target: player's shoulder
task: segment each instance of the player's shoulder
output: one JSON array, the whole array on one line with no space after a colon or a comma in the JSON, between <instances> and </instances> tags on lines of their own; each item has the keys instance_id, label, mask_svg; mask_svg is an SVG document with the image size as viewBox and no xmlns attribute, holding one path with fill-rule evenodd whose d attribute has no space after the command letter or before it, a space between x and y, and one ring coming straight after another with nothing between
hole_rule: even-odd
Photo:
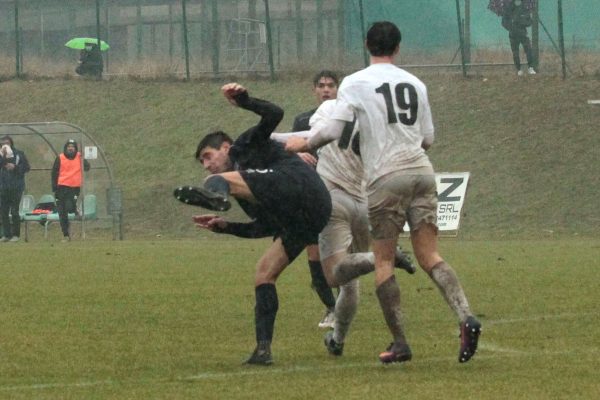
<instances>
[{"instance_id":1,"label":"player's shoulder","mask_svg":"<svg viewBox=\"0 0 600 400\"><path fill-rule=\"evenodd\" d=\"M313 109L297 114L294 120L301 120L308 119L313 115L316 110L317 109Z\"/></svg>"},{"instance_id":2,"label":"player's shoulder","mask_svg":"<svg viewBox=\"0 0 600 400\"><path fill-rule=\"evenodd\" d=\"M318 122L326 120L330 118L334 111L338 100L332 99L325 101L319 106L311 117L309 123L310 127L314 127Z\"/></svg>"},{"instance_id":3,"label":"player's shoulder","mask_svg":"<svg viewBox=\"0 0 600 400\"><path fill-rule=\"evenodd\" d=\"M294 118L293 124L292 131L299 131L306 130L310 129L309 125L309 121L310 119L317 109L312 109L307 111L306 111L299 114Z\"/></svg>"},{"instance_id":4,"label":"player's shoulder","mask_svg":"<svg viewBox=\"0 0 600 400\"><path fill-rule=\"evenodd\" d=\"M316 113L330 113L334 109L337 102L337 100L335 99L329 99L331 100L326 100L322 103L321 104L315 112Z\"/></svg>"}]
</instances>

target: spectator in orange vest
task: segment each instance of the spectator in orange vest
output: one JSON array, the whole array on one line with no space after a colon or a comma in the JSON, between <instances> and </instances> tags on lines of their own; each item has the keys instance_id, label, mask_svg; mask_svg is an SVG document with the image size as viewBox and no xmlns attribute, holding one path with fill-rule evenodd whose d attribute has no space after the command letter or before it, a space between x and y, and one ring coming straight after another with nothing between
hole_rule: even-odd
<instances>
[{"instance_id":1,"label":"spectator in orange vest","mask_svg":"<svg viewBox=\"0 0 600 400\"><path fill-rule=\"evenodd\" d=\"M88 171L90 168L89 162L82 158L75 140L70 139L65 143L63 152L55 160L52 171L52 189L55 195L60 224L63 235L62 241L66 242L71 240L68 215L70 213L77 213L76 206L83 180L82 167L84 171Z\"/></svg>"},{"instance_id":2,"label":"spectator in orange vest","mask_svg":"<svg viewBox=\"0 0 600 400\"><path fill-rule=\"evenodd\" d=\"M9 136L5 136L0 139L0 210L3 232L0 242L15 242L19 241L21 219L20 221L19 208L21 198L25 188L25 181L24 176L30 169L29 163L24 153L14 147L13 139Z\"/></svg>"}]
</instances>

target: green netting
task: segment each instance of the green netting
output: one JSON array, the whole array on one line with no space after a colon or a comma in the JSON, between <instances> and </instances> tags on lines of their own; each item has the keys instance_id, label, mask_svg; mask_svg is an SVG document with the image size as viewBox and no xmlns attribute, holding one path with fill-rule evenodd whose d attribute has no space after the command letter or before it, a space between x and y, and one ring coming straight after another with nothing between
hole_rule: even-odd
<instances>
[{"instance_id":1,"label":"green netting","mask_svg":"<svg viewBox=\"0 0 600 400\"><path fill-rule=\"evenodd\" d=\"M104 53L105 73L109 75L129 74L147 76L185 76L188 70L192 76L246 72L267 73L272 68L279 71L331 67L348 70L359 68L365 63L362 56L361 11L365 25L377 20L388 19L398 24L404 35L401 63L406 64L441 64L456 63L459 40L456 0L270 0L268 16L265 0L51 0L0 0L0 75L14 75L18 69L22 74L73 75L79 53L63 45L73 37L96 37L98 33L111 46L110 50ZM458 0L459 6L471 63L511 63L507 34L500 24L500 18L488 9L489 0ZM595 63L595 59L585 61L585 56L596 56L600 50L600 0L562 0L565 44L570 63ZM543 65L556 65L556 44L558 40L558 0L539 0L540 23L537 37ZM186 14L184 35L184 7ZM17 42L20 46L17 58Z\"/></svg>"}]
</instances>

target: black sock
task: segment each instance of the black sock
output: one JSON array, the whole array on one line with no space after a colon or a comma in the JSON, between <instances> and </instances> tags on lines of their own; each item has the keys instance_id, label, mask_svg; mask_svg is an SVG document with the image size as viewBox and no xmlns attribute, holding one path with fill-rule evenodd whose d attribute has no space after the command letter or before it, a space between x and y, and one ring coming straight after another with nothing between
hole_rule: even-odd
<instances>
[{"instance_id":1,"label":"black sock","mask_svg":"<svg viewBox=\"0 0 600 400\"><path fill-rule=\"evenodd\" d=\"M226 199L229 195L230 191L230 186L226 179L219 175L212 175L205 180L204 186L205 188L217 193L222 194Z\"/></svg>"},{"instance_id":2,"label":"black sock","mask_svg":"<svg viewBox=\"0 0 600 400\"><path fill-rule=\"evenodd\" d=\"M324 275L323 269L320 261L309 261L308 262L312 279L312 285L321 300L325 306L329 309L333 309L335 306L335 298L332 290L329 286Z\"/></svg>"},{"instance_id":3,"label":"black sock","mask_svg":"<svg viewBox=\"0 0 600 400\"><path fill-rule=\"evenodd\" d=\"M257 343L266 341L271 342L273 337L274 326L276 314L278 310L278 300L276 288L274 284L267 283L257 286L255 289L256 302L255 307L255 321L256 337Z\"/></svg>"}]
</instances>

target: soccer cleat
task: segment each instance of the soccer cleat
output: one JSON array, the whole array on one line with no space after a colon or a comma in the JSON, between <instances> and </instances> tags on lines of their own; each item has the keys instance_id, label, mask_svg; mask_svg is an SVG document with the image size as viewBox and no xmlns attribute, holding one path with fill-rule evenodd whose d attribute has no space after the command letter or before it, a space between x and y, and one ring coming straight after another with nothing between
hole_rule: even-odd
<instances>
[{"instance_id":1,"label":"soccer cleat","mask_svg":"<svg viewBox=\"0 0 600 400\"><path fill-rule=\"evenodd\" d=\"M203 207L215 211L226 211L231 208L231 204L228 199L219 193L211 191L201 187L183 186L174 190L174 196L180 201L186 204Z\"/></svg>"},{"instance_id":2,"label":"soccer cleat","mask_svg":"<svg viewBox=\"0 0 600 400\"><path fill-rule=\"evenodd\" d=\"M533 75L537 74L536 73L536 72L533 67L529 67L528 70L528 74Z\"/></svg>"},{"instance_id":3,"label":"soccer cleat","mask_svg":"<svg viewBox=\"0 0 600 400\"><path fill-rule=\"evenodd\" d=\"M5 237L4 236L0 238L0 242L8 242L10 239L11 238Z\"/></svg>"},{"instance_id":4,"label":"soccer cleat","mask_svg":"<svg viewBox=\"0 0 600 400\"><path fill-rule=\"evenodd\" d=\"M334 310L330 309L327 309L322 319L318 324L318 327L324 329L332 329L334 328L335 320Z\"/></svg>"},{"instance_id":5,"label":"soccer cleat","mask_svg":"<svg viewBox=\"0 0 600 400\"><path fill-rule=\"evenodd\" d=\"M477 351L478 341L481 331L481 323L472 316L469 316L464 322L460 324L460 335L461 341L459 357L459 362L462 363L469 361Z\"/></svg>"},{"instance_id":6,"label":"soccer cleat","mask_svg":"<svg viewBox=\"0 0 600 400\"><path fill-rule=\"evenodd\" d=\"M403 252L401 248L397 246L395 257L395 268L403 269L410 274L414 274L416 272L416 268L413 263L409 255Z\"/></svg>"},{"instance_id":7,"label":"soccer cleat","mask_svg":"<svg viewBox=\"0 0 600 400\"><path fill-rule=\"evenodd\" d=\"M386 364L396 362L401 362L410 361L412 358L412 353L408 344L403 344L391 343L385 351L379 354L379 359L382 363Z\"/></svg>"},{"instance_id":8,"label":"soccer cleat","mask_svg":"<svg viewBox=\"0 0 600 400\"><path fill-rule=\"evenodd\" d=\"M21 239L17 236L13 236L9 241L10 242L17 242Z\"/></svg>"},{"instance_id":9,"label":"soccer cleat","mask_svg":"<svg viewBox=\"0 0 600 400\"><path fill-rule=\"evenodd\" d=\"M267 366L273 364L272 353L271 355L270 345L266 344L259 343L252 354L248 359L244 361L244 364L249 365L262 365Z\"/></svg>"},{"instance_id":10,"label":"soccer cleat","mask_svg":"<svg viewBox=\"0 0 600 400\"><path fill-rule=\"evenodd\" d=\"M330 354L336 356L341 356L343 353L344 343L338 343L334 340L333 335L333 331L328 331L325 335L324 339L324 343L329 353Z\"/></svg>"},{"instance_id":11,"label":"soccer cleat","mask_svg":"<svg viewBox=\"0 0 600 400\"><path fill-rule=\"evenodd\" d=\"M524 74L522 70L519 70L517 73L518 76L523 76Z\"/></svg>"}]
</instances>

